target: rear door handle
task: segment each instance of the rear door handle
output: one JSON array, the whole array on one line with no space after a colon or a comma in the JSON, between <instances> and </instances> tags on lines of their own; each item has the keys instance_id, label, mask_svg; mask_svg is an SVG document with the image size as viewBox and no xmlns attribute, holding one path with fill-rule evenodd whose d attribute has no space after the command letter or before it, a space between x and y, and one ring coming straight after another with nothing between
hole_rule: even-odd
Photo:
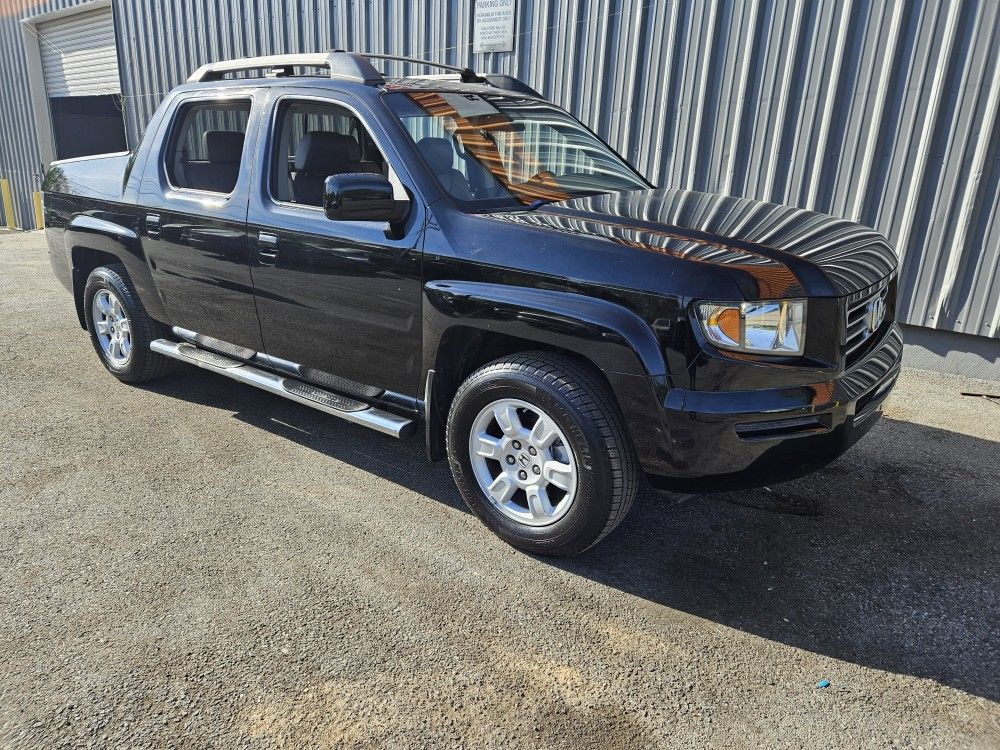
<instances>
[{"instance_id":1,"label":"rear door handle","mask_svg":"<svg viewBox=\"0 0 1000 750\"><path fill-rule=\"evenodd\" d=\"M152 238L160 237L161 225L161 220L159 215L149 214L145 216L146 229L147 235Z\"/></svg>"},{"instance_id":2,"label":"rear door handle","mask_svg":"<svg viewBox=\"0 0 1000 750\"><path fill-rule=\"evenodd\" d=\"M258 244L257 251L260 263L268 265L274 265L278 254L278 237L270 233L262 232L258 234Z\"/></svg>"}]
</instances>

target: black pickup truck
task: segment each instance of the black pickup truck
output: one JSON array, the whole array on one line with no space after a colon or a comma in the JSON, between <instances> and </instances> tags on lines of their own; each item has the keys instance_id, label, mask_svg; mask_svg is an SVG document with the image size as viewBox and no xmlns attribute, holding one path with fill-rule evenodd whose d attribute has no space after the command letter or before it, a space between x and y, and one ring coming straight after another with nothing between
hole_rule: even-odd
<instances>
[{"instance_id":1,"label":"black pickup truck","mask_svg":"<svg viewBox=\"0 0 1000 750\"><path fill-rule=\"evenodd\" d=\"M370 61L384 56L340 52L236 60L205 66L165 98L134 152L53 163L44 183L44 208L52 268L74 296L78 316L106 368L125 383L149 381L178 359L401 439L422 432L430 460L447 457L463 499L487 526L512 545L543 554L573 554L595 544L622 521L643 473L655 487L688 493L754 486L801 476L837 458L873 425L899 371L903 340L894 319L896 256L881 234L849 221L780 205L683 190L656 188L580 122L515 79L454 68L442 75L386 79Z\"/></svg>"}]
</instances>

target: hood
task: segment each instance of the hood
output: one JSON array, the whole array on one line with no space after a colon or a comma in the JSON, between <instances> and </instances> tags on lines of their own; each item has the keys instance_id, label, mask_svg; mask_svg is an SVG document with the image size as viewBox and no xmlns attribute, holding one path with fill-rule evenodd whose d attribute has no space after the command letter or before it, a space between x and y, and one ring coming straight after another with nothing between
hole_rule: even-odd
<instances>
[{"instance_id":1,"label":"hood","mask_svg":"<svg viewBox=\"0 0 1000 750\"><path fill-rule=\"evenodd\" d=\"M579 198L548 205L535 211L506 214L504 220L606 239L649 251L666 253L693 261L729 266L747 297L846 296L876 284L897 269L896 256L883 234L851 221L801 209L747 199L676 189L654 189Z\"/></svg>"}]
</instances>

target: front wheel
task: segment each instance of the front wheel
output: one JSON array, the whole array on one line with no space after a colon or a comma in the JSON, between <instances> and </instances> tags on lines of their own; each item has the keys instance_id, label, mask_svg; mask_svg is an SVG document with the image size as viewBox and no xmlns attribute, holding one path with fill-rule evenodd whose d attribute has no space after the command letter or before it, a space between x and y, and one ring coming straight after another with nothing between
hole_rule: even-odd
<instances>
[{"instance_id":1,"label":"front wheel","mask_svg":"<svg viewBox=\"0 0 1000 750\"><path fill-rule=\"evenodd\" d=\"M498 536L520 549L546 555L568 555L583 551L605 537L625 516L635 495L638 481L638 465L625 431L623 419L605 383L588 367L567 356L542 352L531 352L504 357L477 370L460 387L451 406L447 428L449 462L457 485L470 509Z\"/></svg>"}]
</instances>

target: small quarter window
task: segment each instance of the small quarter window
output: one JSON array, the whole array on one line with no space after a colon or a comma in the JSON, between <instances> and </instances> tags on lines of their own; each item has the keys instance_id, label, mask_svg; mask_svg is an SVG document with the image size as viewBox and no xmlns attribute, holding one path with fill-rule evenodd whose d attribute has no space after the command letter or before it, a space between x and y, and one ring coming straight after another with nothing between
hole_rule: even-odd
<instances>
[{"instance_id":1,"label":"small quarter window","mask_svg":"<svg viewBox=\"0 0 1000 750\"><path fill-rule=\"evenodd\" d=\"M388 167L384 158L363 124L350 110L334 104L305 100L301 101L292 100L283 103L280 108L273 152L272 181L271 189L277 201L320 207L322 203L325 179L332 175L350 173L388 174Z\"/></svg>"},{"instance_id":2,"label":"small quarter window","mask_svg":"<svg viewBox=\"0 0 1000 750\"><path fill-rule=\"evenodd\" d=\"M178 124L166 157L166 165L169 182L174 187L226 194L234 190L239 176L251 106L248 99L224 102L194 103L181 107L176 117Z\"/></svg>"}]
</instances>

